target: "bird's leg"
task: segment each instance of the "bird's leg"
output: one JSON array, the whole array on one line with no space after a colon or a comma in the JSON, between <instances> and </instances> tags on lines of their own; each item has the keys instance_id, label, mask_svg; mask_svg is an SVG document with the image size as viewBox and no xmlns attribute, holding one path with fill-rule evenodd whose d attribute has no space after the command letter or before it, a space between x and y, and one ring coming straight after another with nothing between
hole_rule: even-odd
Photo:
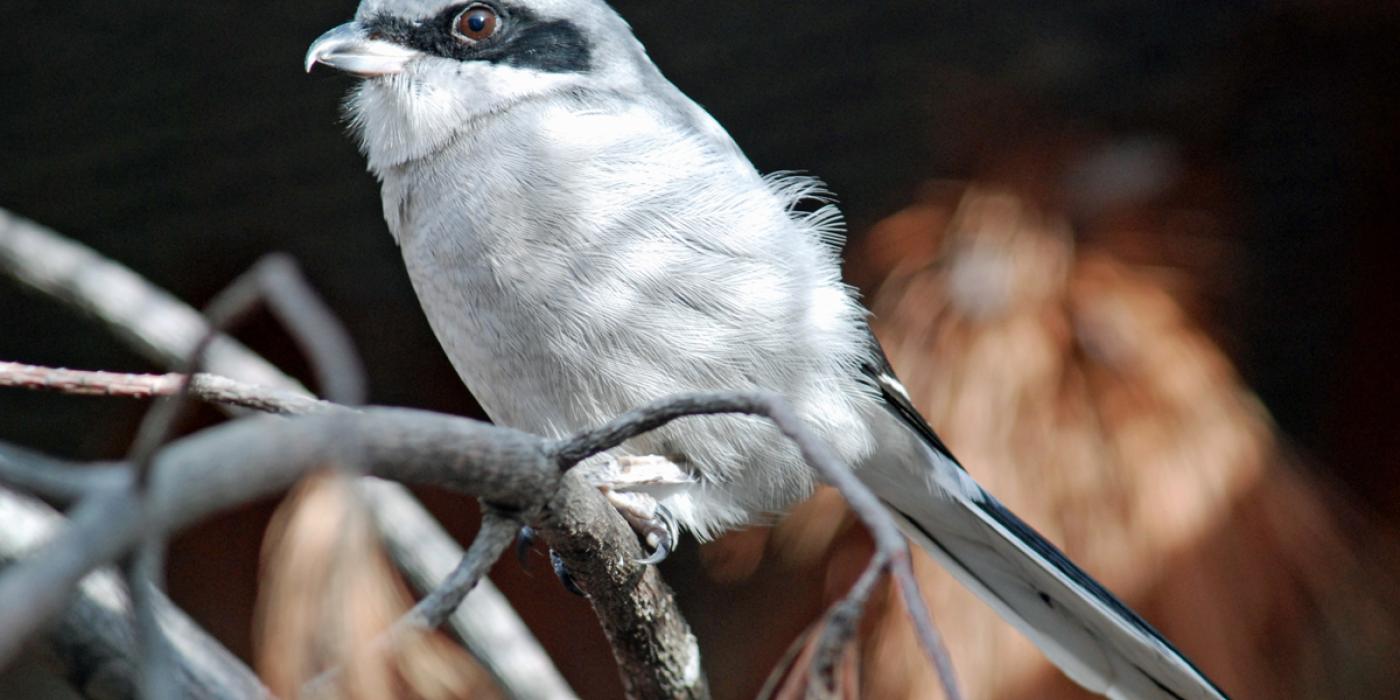
<instances>
[{"instance_id":1,"label":"bird's leg","mask_svg":"<svg viewBox=\"0 0 1400 700\"><path fill-rule=\"evenodd\" d=\"M694 479L680 467L665 457L601 454L581 464L586 479L601 492L639 535L651 553L638 563L655 564L663 560L674 550L679 538L678 525L669 512L658 502L655 493L670 487L691 483Z\"/></svg>"},{"instance_id":2,"label":"bird's leg","mask_svg":"<svg viewBox=\"0 0 1400 700\"><path fill-rule=\"evenodd\" d=\"M653 456L614 455L603 453L584 461L576 467L590 484L599 489L643 541L650 554L637 562L645 565L660 563L673 551L679 538L678 524L665 507L660 504L654 494L676 486L692 483L694 479L680 467L665 457ZM584 595L560 557L551 549L549 553L552 570L566 589L578 595ZM527 526L521 530L517 552L523 564L525 552L534 540L534 531Z\"/></svg>"}]
</instances>

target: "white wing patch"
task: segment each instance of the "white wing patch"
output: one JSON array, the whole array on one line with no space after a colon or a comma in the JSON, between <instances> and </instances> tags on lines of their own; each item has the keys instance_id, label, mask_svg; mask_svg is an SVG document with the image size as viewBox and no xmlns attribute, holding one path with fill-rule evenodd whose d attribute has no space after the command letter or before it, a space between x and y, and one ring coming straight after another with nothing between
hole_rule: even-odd
<instances>
[{"instance_id":1,"label":"white wing patch","mask_svg":"<svg viewBox=\"0 0 1400 700\"><path fill-rule=\"evenodd\" d=\"M896 393L906 401L912 403L912 400L906 388L891 374L882 372L875 377L877 381L882 388Z\"/></svg>"}]
</instances>

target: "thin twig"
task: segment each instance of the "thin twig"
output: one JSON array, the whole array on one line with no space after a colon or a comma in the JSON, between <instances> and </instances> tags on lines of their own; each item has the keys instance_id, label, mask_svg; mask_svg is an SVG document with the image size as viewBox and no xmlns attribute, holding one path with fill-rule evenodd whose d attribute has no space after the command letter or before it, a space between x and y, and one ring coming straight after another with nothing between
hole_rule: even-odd
<instances>
[{"instance_id":1,"label":"thin twig","mask_svg":"<svg viewBox=\"0 0 1400 700\"><path fill-rule=\"evenodd\" d=\"M823 616L792 639L780 659L770 670L762 686L755 696L756 700L773 700L783 683L806 649L810 638L816 628L824 624L825 619Z\"/></svg>"},{"instance_id":2,"label":"thin twig","mask_svg":"<svg viewBox=\"0 0 1400 700\"><path fill-rule=\"evenodd\" d=\"M918 624L919 620L932 620L932 614L922 597L909 557L892 561L892 572L899 591L911 618L915 620L914 629L927 656L932 659L941 683L944 696L948 700L960 700L960 692L951 658L935 624Z\"/></svg>"},{"instance_id":3,"label":"thin twig","mask_svg":"<svg viewBox=\"0 0 1400 700\"><path fill-rule=\"evenodd\" d=\"M265 306L291 336L308 360L323 395L332 402L348 406L364 403L366 382L362 363L346 330L306 281L293 260L282 253L264 257L210 301L206 309L210 329L206 335L211 341L223 330L232 326L259 306Z\"/></svg>"},{"instance_id":4,"label":"thin twig","mask_svg":"<svg viewBox=\"0 0 1400 700\"><path fill-rule=\"evenodd\" d=\"M0 362L0 387L47 391L71 395L143 399L172 396L178 393L187 376L179 373L153 374L140 374L55 368L12 362ZM302 414L339 408L336 404L312 398L305 394L248 384L214 374L197 373L189 381L190 393L193 398L209 403L270 413Z\"/></svg>"},{"instance_id":5,"label":"thin twig","mask_svg":"<svg viewBox=\"0 0 1400 700\"><path fill-rule=\"evenodd\" d=\"M264 303L290 335L308 361L322 395L330 401L343 406L359 406L367 400L367 379L363 364L347 330L321 298L311 287L292 258L284 254L274 254L261 259L257 265Z\"/></svg>"},{"instance_id":6,"label":"thin twig","mask_svg":"<svg viewBox=\"0 0 1400 700\"><path fill-rule=\"evenodd\" d=\"M417 603L414 607L396 626L426 629L435 629L444 623L511 544L520 528L520 522L501 516L486 506L481 528L459 564L439 586Z\"/></svg>"},{"instance_id":7,"label":"thin twig","mask_svg":"<svg viewBox=\"0 0 1400 700\"><path fill-rule=\"evenodd\" d=\"M809 688L821 688L829 698L836 696L836 671L842 653L855 637L865 607L873 590L885 572L885 559L877 552L845 596L828 610L824 617L825 624L818 638L816 651L809 672Z\"/></svg>"},{"instance_id":8,"label":"thin twig","mask_svg":"<svg viewBox=\"0 0 1400 700\"><path fill-rule=\"evenodd\" d=\"M80 395L139 398L150 398L158 396L169 396L177 391L185 376L177 374L134 374L99 371L86 371L56 368L0 361L0 387L10 387Z\"/></svg>"}]
</instances>

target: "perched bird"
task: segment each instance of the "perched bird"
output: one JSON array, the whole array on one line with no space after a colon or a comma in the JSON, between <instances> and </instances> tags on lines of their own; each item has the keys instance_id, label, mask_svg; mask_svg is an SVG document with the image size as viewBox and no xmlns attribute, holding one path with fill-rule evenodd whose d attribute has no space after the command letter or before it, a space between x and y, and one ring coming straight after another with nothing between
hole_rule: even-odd
<instances>
[{"instance_id":1,"label":"perched bird","mask_svg":"<svg viewBox=\"0 0 1400 700\"><path fill-rule=\"evenodd\" d=\"M974 482L913 407L866 323L866 312L840 277L841 218L817 181L790 174L760 175L720 124L663 77L623 19L601 0L363 0L353 21L328 31L308 49L306 69L319 63L363 78L349 97L348 110L370 170L381 182L384 213L430 323L459 374L494 422L541 434L564 437L639 405L677 392L762 389L779 393L890 507L913 539L1029 637L1077 683L1113 698L1221 698L1224 694L1164 638ZM603 487L661 555L674 545L676 524L702 538L771 519L811 494L819 479L787 441L764 421L745 417L706 417L679 422L629 442L611 464L595 465Z\"/></svg>"}]
</instances>

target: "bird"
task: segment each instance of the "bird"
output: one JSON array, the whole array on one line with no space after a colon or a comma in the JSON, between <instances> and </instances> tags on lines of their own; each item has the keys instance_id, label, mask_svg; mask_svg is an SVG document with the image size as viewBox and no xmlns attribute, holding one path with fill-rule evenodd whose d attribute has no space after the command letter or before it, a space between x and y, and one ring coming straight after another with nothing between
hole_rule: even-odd
<instances>
[{"instance_id":1,"label":"bird","mask_svg":"<svg viewBox=\"0 0 1400 700\"><path fill-rule=\"evenodd\" d=\"M978 484L913 406L866 322L868 314L841 275L843 220L824 184L797 172L760 173L717 120L663 76L623 18L603 0L362 0L352 20L326 32L309 46L304 68L322 65L360 78L345 101L351 130L380 188L384 216L430 326L458 374L493 422L551 437L563 438L651 401L683 392L762 391L779 394L884 503L909 537L1038 646L1072 681L1109 698L1225 698L1225 694L1166 639ZM813 493L821 481L793 446L765 421L749 416L712 416L682 421L633 439L595 467L599 483L660 556L675 546L677 527L701 539L772 520Z\"/></svg>"}]
</instances>

